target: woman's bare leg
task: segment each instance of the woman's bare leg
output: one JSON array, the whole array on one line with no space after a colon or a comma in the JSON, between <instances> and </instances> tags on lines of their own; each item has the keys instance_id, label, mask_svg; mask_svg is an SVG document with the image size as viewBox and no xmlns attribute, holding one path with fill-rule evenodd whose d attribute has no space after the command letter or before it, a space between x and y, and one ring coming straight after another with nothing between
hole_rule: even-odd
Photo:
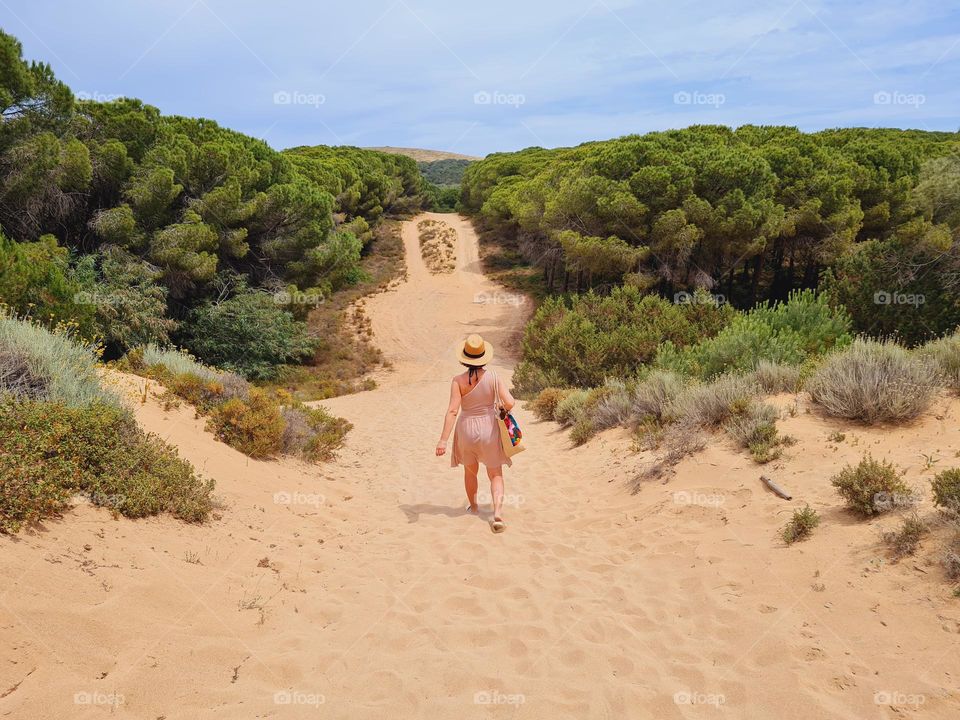
<instances>
[{"instance_id":1,"label":"woman's bare leg","mask_svg":"<svg viewBox=\"0 0 960 720\"><path fill-rule=\"evenodd\" d=\"M504 482L502 470L502 466L487 467L487 472L490 483L491 495L493 503L494 520L502 520L502 507L504 495Z\"/></svg>"},{"instance_id":2,"label":"woman's bare leg","mask_svg":"<svg viewBox=\"0 0 960 720\"><path fill-rule=\"evenodd\" d=\"M478 482L478 478L479 464L471 466L464 465L464 481L465 489L471 512L478 512L477 502Z\"/></svg>"}]
</instances>

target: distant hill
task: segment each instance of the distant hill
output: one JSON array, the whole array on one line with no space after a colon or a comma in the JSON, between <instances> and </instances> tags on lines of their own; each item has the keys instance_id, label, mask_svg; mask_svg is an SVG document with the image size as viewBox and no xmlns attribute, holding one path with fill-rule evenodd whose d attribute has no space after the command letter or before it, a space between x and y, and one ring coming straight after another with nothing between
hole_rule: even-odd
<instances>
[{"instance_id":1,"label":"distant hill","mask_svg":"<svg viewBox=\"0 0 960 720\"><path fill-rule=\"evenodd\" d=\"M472 156L445 151L413 148L388 147L372 147L367 149L393 154L405 155L412 158L418 162L430 162L439 160L454 159L473 161L483 159L476 156Z\"/></svg>"},{"instance_id":2,"label":"distant hill","mask_svg":"<svg viewBox=\"0 0 960 720\"><path fill-rule=\"evenodd\" d=\"M466 167L471 164L471 160L459 159L443 159L426 162L418 162L418 167L426 180L438 186L460 186Z\"/></svg>"}]
</instances>

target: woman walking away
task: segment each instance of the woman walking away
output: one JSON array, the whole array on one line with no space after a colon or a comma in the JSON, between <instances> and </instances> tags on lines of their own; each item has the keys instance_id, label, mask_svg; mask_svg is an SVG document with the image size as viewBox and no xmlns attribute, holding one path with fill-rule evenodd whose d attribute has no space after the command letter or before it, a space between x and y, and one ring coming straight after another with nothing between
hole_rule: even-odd
<instances>
[{"instance_id":1,"label":"woman walking away","mask_svg":"<svg viewBox=\"0 0 960 720\"><path fill-rule=\"evenodd\" d=\"M497 394L504 409L509 412L516 402L496 373L485 369L493 354L493 347L480 336L473 333L466 340L458 358L467 371L454 377L451 384L449 403L440 439L436 448L436 456L445 455L447 442L456 423L450 467L464 465L464 485L471 513L478 513L477 497L479 463L484 464L489 479L493 506L492 530L502 532L507 528L501 513L504 493L503 466L510 466L512 462L503 451L499 426L499 408L495 407Z\"/></svg>"}]
</instances>

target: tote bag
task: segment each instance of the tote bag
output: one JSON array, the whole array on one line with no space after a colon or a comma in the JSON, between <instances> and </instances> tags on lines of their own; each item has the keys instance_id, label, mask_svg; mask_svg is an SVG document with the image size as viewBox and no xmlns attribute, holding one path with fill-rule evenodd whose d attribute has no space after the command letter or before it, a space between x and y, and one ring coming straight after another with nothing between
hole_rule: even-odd
<instances>
[{"instance_id":1,"label":"tote bag","mask_svg":"<svg viewBox=\"0 0 960 720\"><path fill-rule=\"evenodd\" d=\"M498 378L494 374L495 392L495 409L499 418L498 423L502 448L506 456L510 458L526 449L522 441L522 434L518 424L512 415L503 408L500 400Z\"/></svg>"}]
</instances>

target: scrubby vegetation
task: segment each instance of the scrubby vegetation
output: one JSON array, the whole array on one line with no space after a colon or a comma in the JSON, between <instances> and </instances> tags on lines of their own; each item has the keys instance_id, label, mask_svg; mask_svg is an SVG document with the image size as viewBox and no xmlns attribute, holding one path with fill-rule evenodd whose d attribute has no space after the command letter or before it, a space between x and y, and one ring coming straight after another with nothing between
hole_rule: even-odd
<instances>
[{"instance_id":1,"label":"scrubby vegetation","mask_svg":"<svg viewBox=\"0 0 960 720\"><path fill-rule=\"evenodd\" d=\"M386 214L415 212L427 201L420 172L411 158L355 148L301 147L277 153L264 142L221 127L209 120L162 115L156 108L129 97L106 103L77 100L46 64L23 61L20 43L0 32L0 47L7 70L0 80L3 120L0 136L0 299L15 311L48 326L71 321L79 337L103 339L106 358L115 358L145 343L185 345L207 363L226 366L250 378L273 378L284 364L312 360L315 346L299 323L316 304L364 279L362 260Z\"/></svg>"},{"instance_id":2,"label":"scrubby vegetation","mask_svg":"<svg viewBox=\"0 0 960 720\"><path fill-rule=\"evenodd\" d=\"M444 222L427 219L419 222L417 226L419 234L419 242L422 256L427 267L433 274L451 273L456 267L456 231Z\"/></svg>"},{"instance_id":3,"label":"scrubby vegetation","mask_svg":"<svg viewBox=\"0 0 960 720\"><path fill-rule=\"evenodd\" d=\"M101 388L96 368L96 348L76 342L70 325L48 330L31 321L19 320L7 314L0 316L0 532L15 532L23 526L63 512L73 495L84 494L95 504L133 518L165 512L187 521L204 520L211 508L212 481L205 481L160 438L143 432L115 395Z\"/></svg>"},{"instance_id":4,"label":"scrubby vegetation","mask_svg":"<svg viewBox=\"0 0 960 720\"><path fill-rule=\"evenodd\" d=\"M828 358L806 384L812 398L828 415L870 423L890 422L912 420L928 408L940 383L938 371L933 363L889 341L857 340L851 347Z\"/></svg>"},{"instance_id":5,"label":"scrubby vegetation","mask_svg":"<svg viewBox=\"0 0 960 720\"><path fill-rule=\"evenodd\" d=\"M899 529L884 532L882 536L883 541L888 545L894 558L899 559L914 554L918 548L923 537L929 530L928 524L915 512L904 517Z\"/></svg>"},{"instance_id":6,"label":"scrubby vegetation","mask_svg":"<svg viewBox=\"0 0 960 720\"><path fill-rule=\"evenodd\" d=\"M838 493L846 502L850 509L862 515L867 516L887 511L897 507L910 506L913 502L914 498L911 490L902 479L902 474L890 463L884 460L878 461L867 453L856 466L847 466L831 479L831 483Z\"/></svg>"},{"instance_id":7,"label":"scrubby vegetation","mask_svg":"<svg viewBox=\"0 0 960 720\"><path fill-rule=\"evenodd\" d=\"M189 402L208 418L208 428L223 442L252 457L260 459L272 458L282 454L296 455L313 462L332 459L352 426L349 422L331 415L321 408L310 408L297 401L286 391L251 386L241 375L205 366L184 351L164 350L148 346L129 353L121 363L121 367L155 379L164 384L169 394Z\"/></svg>"},{"instance_id":8,"label":"scrubby vegetation","mask_svg":"<svg viewBox=\"0 0 960 720\"><path fill-rule=\"evenodd\" d=\"M781 531L781 537L788 545L808 538L816 527L820 525L820 516L816 511L808 506L794 511L791 519Z\"/></svg>"},{"instance_id":9,"label":"scrubby vegetation","mask_svg":"<svg viewBox=\"0 0 960 720\"><path fill-rule=\"evenodd\" d=\"M952 468L939 472L931 482L933 491L935 505L946 510L960 514L960 468Z\"/></svg>"}]
</instances>

